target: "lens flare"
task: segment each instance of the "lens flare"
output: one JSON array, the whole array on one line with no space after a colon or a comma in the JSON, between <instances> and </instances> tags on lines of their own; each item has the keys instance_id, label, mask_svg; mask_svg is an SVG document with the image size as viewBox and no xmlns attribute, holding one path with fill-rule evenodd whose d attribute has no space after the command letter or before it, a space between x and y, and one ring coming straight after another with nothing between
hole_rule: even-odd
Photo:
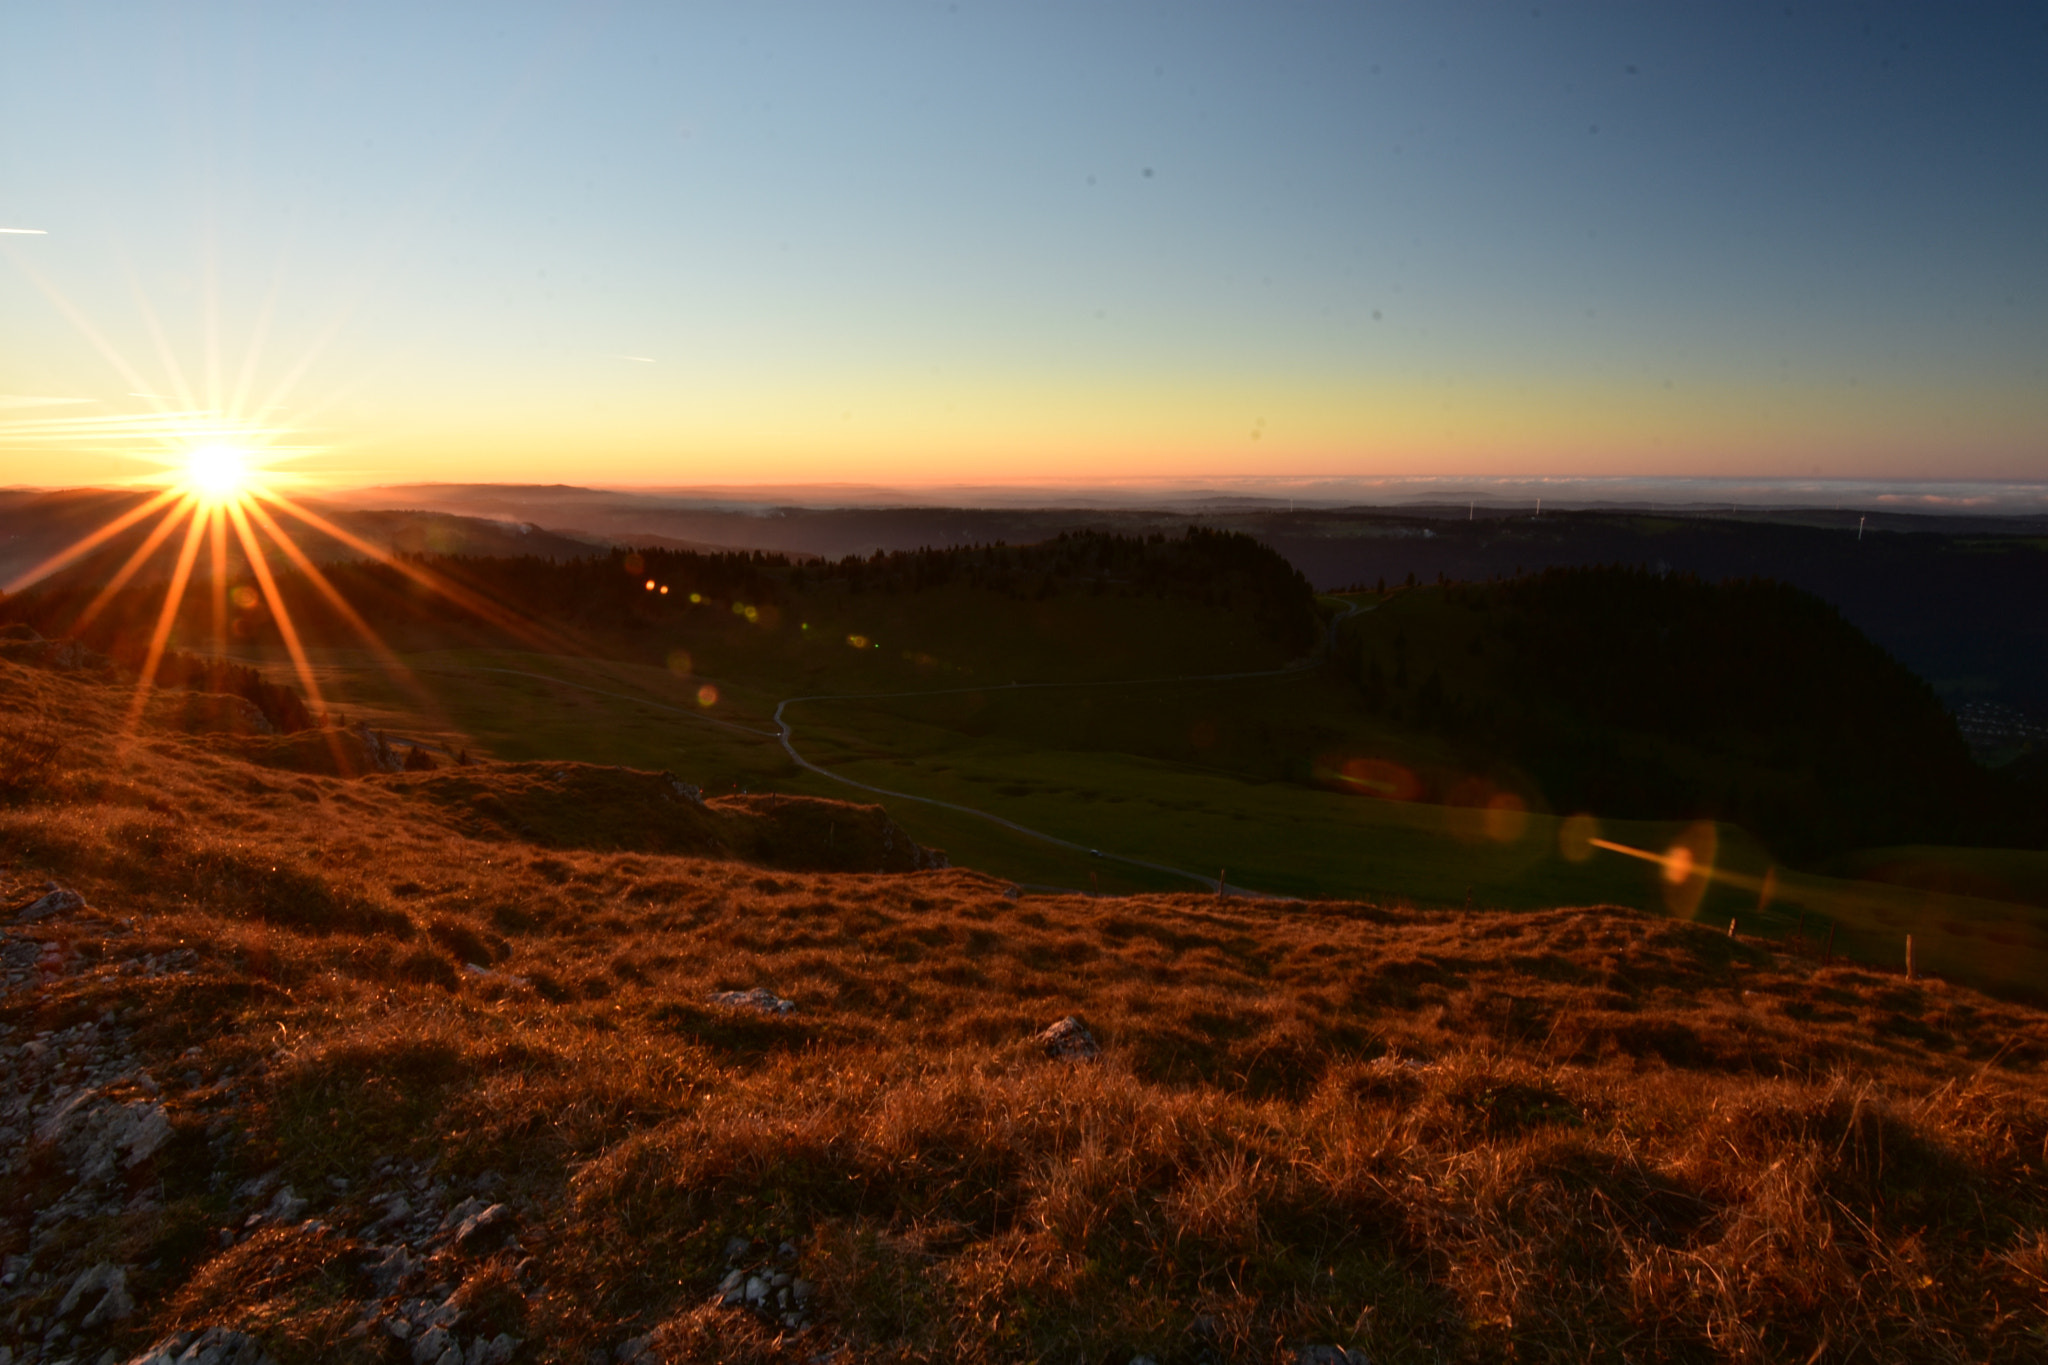
<instances>
[{"instance_id":1,"label":"lens flare","mask_svg":"<svg viewBox=\"0 0 2048 1365\"><path fill-rule=\"evenodd\" d=\"M1582 812L1571 816L1559 824L1558 839L1561 856L1569 862L1583 863L1592 857L1600 835L1600 825L1592 814Z\"/></svg>"},{"instance_id":2,"label":"lens flare","mask_svg":"<svg viewBox=\"0 0 2048 1365\"><path fill-rule=\"evenodd\" d=\"M236 446L224 444L208 444L191 448L184 456L181 485L202 503L217 505L237 498L250 491L256 479L251 452Z\"/></svg>"}]
</instances>

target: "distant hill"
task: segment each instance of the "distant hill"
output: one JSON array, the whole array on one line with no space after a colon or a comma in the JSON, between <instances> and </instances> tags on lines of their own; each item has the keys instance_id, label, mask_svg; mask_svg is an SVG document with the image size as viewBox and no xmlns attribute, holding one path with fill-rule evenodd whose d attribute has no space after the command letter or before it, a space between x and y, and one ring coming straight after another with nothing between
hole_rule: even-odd
<instances>
[{"instance_id":1,"label":"distant hill","mask_svg":"<svg viewBox=\"0 0 2048 1365\"><path fill-rule=\"evenodd\" d=\"M804 506L778 500L772 488L729 497L518 485L422 485L351 492L358 505L430 507L470 515L575 525L624 543L649 544L652 535L708 546L828 557L972 544L1037 542L1077 529L1127 535L1177 534L1189 524L1245 533L1276 549L1320 591L1379 581L1481 580L1558 568L1622 563L1719 579L1768 576L1822 598L1936 688L1951 707L1973 699L2008 704L2048 724L2048 519L2018 516L1798 507L1547 511L1540 517L1496 506L1310 507L1225 502L1145 508L1078 505L928 506L905 494L902 505L831 506L829 490L808 490Z\"/></svg>"},{"instance_id":2,"label":"distant hill","mask_svg":"<svg viewBox=\"0 0 2048 1365\"><path fill-rule=\"evenodd\" d=\"M543 529L529 522L468 517L432 510L335 508L309 499L307 508L382 551L413 554L521 555L552 559L580 558L607 549L612 542L603 536ZM11 583L148 501L149 492L83 489L52 492L0 492L0 584ZM57 571L59 581L75 584L106 582L146 540L157 519L152 514ZM359 549L280 513L275 515L302 551L317 564L362 558ZM154 550L139 572L143 579L166 577L178 551L177 536ZM230 534L225 540L230 575L246 575L247 563L237 539ZM202 578L210 573L210 555L201 555L194 569Z\"/></svg>"},{"instance_id":3,"label":"distant hill","mask_svg":"<svg viewBox=\"0 0 2048 1365\"><path fill-rule=\"evenodd\" d=\"M562 555L417 555L404 567L353 559L331 562L324 575L351 607L390 640L526 642L540 625L585 639L646 640L645 646L665 653L674 631L748 632L766 610L778 622L787 608L872 594L881 597L948 589L985 591L1011 600L1081 594L1172 598L1222 610L1242 610L1277 646L1302 653L1314 645L1319 630L1310 586L1283 559L1248 537L1190 527L1183 535L1141 538L1078 534L1027 547L1002 545L883 554L834 562L795 562L783 555L655 549ZM47 634L64 633L99 592L103 575L95 564L59 574L0 606L0 618L28 623ZM116 594L79 638L112 653L124 639L146 638L161 605L162 579L142 577ZM284 568L276 579L298 629L308 641L357 644L354 626L304 574ZM266 603L251 592L236 609L234 638L238 643L271 644L280 639ZM210 605L203 594L188 594L176 618L176 639L198 642L206 637ZM445 592L423 591L422 581L444 584ZM252 587L245 571L230 580Z\"/></svg>"},{"instance_id":4,"label":"distant hill","mask_svg":"<svg viewBox=\"0 0 2048 1365\"><path fill-rule=\"evenodd\" d=\"M1810 858L1858 846L1920 842L2031 845L2048 830L2040 799L1974 765L1952 719L1932 690L1824 602L1785 584L1759 579L1712 584L1686 574L1610 567L1546 571L1517 579L1397 592L1383 606L1348 623L1342 662L1369 704L1458 741L1471 754L1524 769L1554 807L1630 817L1723 819L1750 827L1787 857Z\"/></svg>"}]
</instances>

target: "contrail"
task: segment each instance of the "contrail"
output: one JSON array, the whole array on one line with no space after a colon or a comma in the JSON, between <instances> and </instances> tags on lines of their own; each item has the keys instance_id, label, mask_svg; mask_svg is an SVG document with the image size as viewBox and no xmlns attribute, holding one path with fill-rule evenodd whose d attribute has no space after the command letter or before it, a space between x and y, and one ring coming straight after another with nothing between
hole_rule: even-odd
<instances>
[{"instance_id":1,"label":"contrail","mask_svg":"<svg viewBox=\"0 0 2048 1365\"><path fill-rule=\"evenodd\" d=\"M0 234L17 235L48 235L47 230L20 228L0 228Z\"/></svg>"},{"instance_id":2,"label":"contrail","mask_svg":"<svg viewBox=\"0 0 2048 1365\"><path fill-rule=\"evenodd\" d=\"M655 363L653 358L620 354L617 358L643 363Z\"/></svg>"}]
</instances>

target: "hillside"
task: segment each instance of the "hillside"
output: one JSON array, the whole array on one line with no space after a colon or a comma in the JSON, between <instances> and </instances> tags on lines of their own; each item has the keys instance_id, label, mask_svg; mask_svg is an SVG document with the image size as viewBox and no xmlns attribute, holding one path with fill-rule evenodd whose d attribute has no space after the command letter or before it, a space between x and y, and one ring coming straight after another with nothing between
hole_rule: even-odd
<instances>
[{"instance_id":1,"label":"hillside","mask_svg":"<svg viewBox=\"0 0 2048 1365\"><path fill-rule=\"evenodd\" d=\"M16 1361L124 1359L192 1343L241 1360L648 1360L1592 1360L2037 1359L2048 1334L2048 1015L1933 980L1902 978L1610 907L1466 913L1353 901L1257 903L1205 895L1036 896L969 869L909 869L875 810L824 802L749 850L686 841L775 810L692 798L659 774L501 763L344 779L249 762L257 734L152 703L131 735L122 677L0 662L5 929L0 1138L0 1314ZM868 831L872 871L806 869L847 827ZM1071 1015L1091 1041L1050 1049L1039 1035Z\"/></svg>"},{"instance_id":2,"label":"hillside","mask_svg":"<svg viewBox=\"0 0 2048 1365\"><path fill-rule=\"evenodd\" d=\"M533 766L532 795L553 799L546 775L565 763L673 772L708 792L877 800L907 836L994 875L1032 886L1135 893L1227 884L1269 894L1524 908L1605 902L1826 941L1867 962L1899 963L1908 934L1927 968L2002 993L2038 999L2048 979L2048 922L2039 911L2048 855L2025 851L2027 795L2003 809L1924 688L1824 608L1786 589L1726 590L1653 575L1639 601L1520 602L1583 580L1559 573L1503 584L1316 599L1286 561L1245 537L1184 529L1177 536L1069 534L1047 541L795 563L774 555L639 551L568 560L426 556L274 575L309 666L300 673L259 584L185 595L159 679L237 692L285 731L317 719L385 732L441 765L465 754ZM106 599L84 568L0 603L0 616L57 632L85 623L87 640L139 666L164 589L140 577ZM240 755L272 769L351 774L318 731L246 740ZM1717 874L1674 891L1657 860L1682 843ZM1367 689L1366 642L1392 647L1413 635L1408 678L1386 651L1381 689ZM1575 690L1589 673L1626 705L1580 706ZM1559 612L1587 618L1569 631L1514 627ZM1590 808L1605 839L1596 850L1573 819ZM1516 668L1504 646L1513 626L1533 671ZM1511 592L1518 602L1479 610L1466 598ZM1637 712L1655 702L1662 731L1641 733ZM235 667L205 661L227 635ZM1702 699L1740 722L1707 724Z\"/></svg>"},{"instance_id":3,"label":"hillside","mask_svg":"<svg viewBox=\"0 0 2048 1365\"><path fill-rule=\"evenodd\" d=\"M580 526L623 543L646 545L659 534L740 549L829 556L1007 541L1019 545L1077 531L1174 535L1189 522L1250 536L1277 551L1321 591L1384 582L1480 581L1558 568L1624 563L1694 574L1707 581L1764 576L1819 596L1958 706L1973 700L2006 703L2048 724L2048 523L2038 516L1903 512L1884 507L1710 507L1559 510L1500 506L1482 491L1472 504L1390 507L1260 505L1236 499L1150 509L1072 503L1066 506L785 506L794 493L764 491L744 506L706 494L690 497L555 487L425 486L356 492L342 499L365 506L433 507L474 516ZM814 503L845 497L845 491L811 490Z\"/></svg>"},{"instance_id":4,"label":"hillside","mask_svg":"<svg viewBox=\"0 0 2048 1365\"><path fill-rule=\"evenodd\" d=\"M1340 663L1373 710L1452 739L1478 762L1519 769L1549 806L1640 818L1725 820L1753 831L1782 856L1805 864L1855 848L1919 842L2038 847L2048 836L2048 812L2030 790L1976 765L1935 693L1820 600L1768 579L1710 583L1685 575L1610 567L1548 571L1526 577L1406 591L1347 623Z\"/></svg>"}]
</instances>

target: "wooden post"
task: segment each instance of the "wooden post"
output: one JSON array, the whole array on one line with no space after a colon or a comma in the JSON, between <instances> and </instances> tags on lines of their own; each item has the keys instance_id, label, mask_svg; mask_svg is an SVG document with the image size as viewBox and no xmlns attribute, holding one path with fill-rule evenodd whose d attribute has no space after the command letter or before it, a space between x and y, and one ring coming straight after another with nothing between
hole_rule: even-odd
<instances>
[{"instance_id":1,"label":"wooden post","mask_svg":"<svg viewBox=\"0 0 2048 1365\"><path fill-rule=\"evenodd\" d=\"M1915 970L1913 936L1908 934L1905 939L1905 951L1906 977L1909 982L1915 979Z\"/></svg>"},{"instance_id":2,"label":"wooden post","mask_svg":"<svg viewBox=\"0 0 2048 1365\"><path fill-rule=\"evenodd\" d=\"M1736 938L1737 922L1735 918L1731 917L1728 928L1727 935L1731 940Z\"/></svg>"},{"instance_id":3,"label":"wooden post","mask_svg":"<svg viewBox=\"0 0 2048 1365\"><path fill-rule=\"evenodd\" d=\"M1218 888L1218 893L1219 898L1227 896L1227 869L1219 869Z\"/></svg>"}]
</instances>

